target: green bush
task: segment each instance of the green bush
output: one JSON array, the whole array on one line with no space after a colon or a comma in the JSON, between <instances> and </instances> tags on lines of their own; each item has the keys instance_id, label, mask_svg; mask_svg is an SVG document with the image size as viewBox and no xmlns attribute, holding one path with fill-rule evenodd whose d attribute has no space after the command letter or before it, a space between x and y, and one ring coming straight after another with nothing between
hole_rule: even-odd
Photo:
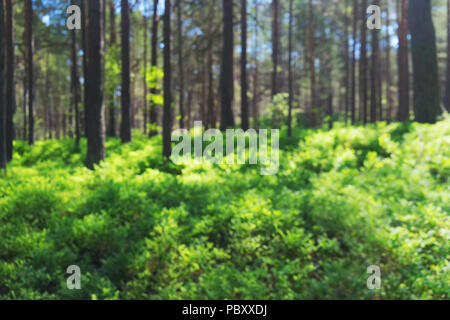
<instances>
[{"instance_id":1,"label":"green bush","mask_svg":"<svg viewBox=\"0 0 450 320\"><path fill-rule=\"evenodd\" d=\"M294 137L288 139L285 130L281 131L280 172L273 176L261 176L257 166L187 164L181 167L166 163L161 157L161 137L149 139L137 132L132 143L123 146L118 139L107 140L107 159L92 172L83 166L86 142L82 140L79 151L71 140L37 142L33 148L16 141L14 158L6 173L0 177L0 299L369 299L448 299L449 290L450 184L450 118L434 125L400 124L370 126L366 128L343 128L338 125L331 131L294 129ZM79 265L82 273L82 290L67 290L65 269L70 265ZM373 291L366 288L367 268L371 265L381 266L383 288ZM285 100L281 95L274 103L274 111ZM267 122L279 121L271 117Z\"/></svg>"}]
</instances>

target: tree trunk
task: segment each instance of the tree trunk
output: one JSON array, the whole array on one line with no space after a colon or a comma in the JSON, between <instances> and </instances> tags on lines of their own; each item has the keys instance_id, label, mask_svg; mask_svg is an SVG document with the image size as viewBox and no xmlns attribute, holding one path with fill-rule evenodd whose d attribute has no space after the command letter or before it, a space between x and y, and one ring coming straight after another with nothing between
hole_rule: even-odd
<instances>
[{"instance_id":1,"label":"tree trunk","mask_svg":"<svg viewBox=\"0 0 450 320\"><path fill-rule=\"evenodd\" d=\"M345 67L344 78L345 89L344 98L344 119L346 124L348 124L349 105L350 101L350 64L349 57L350 53L349 44L349 19L347 9L349 4L348 0L345 1L344 32L344 69Z\"/></svg>"},{"instance_id":2,"label":"tree trunk","mask_svg":"<svg viewBox=\"0 0 450 320\"><path fill-rule=\"evenodd\" d=\"M235 125L232 106L234 93L233 80L233 73L234 63L233 54L234 50L233 17L233 0L223 0L223 23L224 27L223 32L223 43L221 75L221 100L222 104L221 113L221 130L223 131L227 128L232 127Z\"/></svg>"},{"instance_id":3,"label":"tree trunk","mask_svg":"<svg viewBox=\"0 0 450 320\"><path fill-rule=\"evenodd\" d=\"M131 142L131 107L130 84L130 10L128 0L121 0L121 33L122 61L122 73L121 108L121 130L120 132L122 143L126 143Z\"/></svg>"},{"instance_id":4,"label":"tree trunk","mask_svg":"<svg viewBox=\"0 0 450 320\"><path fill-rule=\"evenodd\" d=\"M116 132L115 99L115 94L113 90L112 92L108 92L109 97L108 98L108 109L109 117L107 133L107 137L116 137ZM116 15L115 10L116 12L114 0L109 0L109 5L110 21L110 48L116 48L116 26L115 19Z\"/></svg>"},{"instance_id":5,"label":"tree trunk","mask_svg":"<svg viewBox=\"0 0 450 320\"><path fill-rule=\"evenodd\" d=\"M244 131L247 131L249 127L248 97L247 67L247 0L242 0L241 7L241 48L242 46L241 55L241 126Z\"/></svg>"},{"instance_id":6,"label":"tree trunk","mask_svg":"<svg viewBox=\"0 0 450 320\"><path fill-rule=\"evenodd\" d=\"M180 115L179 124L180 128L184 128L185 115L184 112L184 76L183 53L183 36L182 13L182 1L178 0L177 13L177 23L178 31L177 29L178 37L178 57L179 79L179 117Z\"/></svg>"},{"instance_id":7,"label":"tree trunk","mask_svg":"<svg viewBox=\"0 0 450 320\"><path fill-rule=\"evenodd\" d=\"M353 5L353 33L352 38L353 36L352 57L352 73L351 102L351 122L353 126L356 122L356 70L357 66L356 61L356 54L357 46L356 48L357 38L357 34L358 14L359 10L358 5L358 1L354 0Z\"/></svg>"},{"instance_id":8,"label":"tree trunk","mask_svg":"<svg viewBox=\"0 0 450 320\"><path fill-rule=\"evenodd\" d=\"M171 155L171 140L172 118L172 96L171 59L171 0L165 0L164 28L164 98L163 121L163 156L168 159Z\"/></svg>"},{"instance_id":9,"label":"tree trunk","mask_svg":"<svg viewBox=\"0 0 450 320\"><path fill-rule=\"evenodd\" d=\"M446 81L445 94L444 101L444 105L445 105L448 112L450 112L450 0L447 0L447 60Z\"/></svg>"},{"instance_id":10,"label":"tree trunk","mask_svg":"<svg viewBox=\"0 0 450 320\"><path fill-rule=\"evenodd\" d=\"M361 93L360 100L360 116L362 119L363 124L367 124L367 105L368 93L367 68L368 64L367 53L367 27L365 21L367 7L367 0L363 0L361 10L361 15L363 22L361 25L361 48L360 53L361 51L360 60L360 84L361 88L360 89Z\"/></svg>"},{"instance_id":11,"label":"tree trunk","mask_svg":"<svg viewBox=\"0 0 450 320\"><path fill-rule=\"evenodd\" d=\"M393 105L391 88L392 84L391 73L391 42L390 33L386 31L386 91L387 109L387 113L386 118L388 123L392 122ZM386 11L386 29L389 30L390 28L390 6L391 2L388 0Z\"/></svg>"},{"instance_id":12,"label":"tree trunk","mask_svg":"<svg viewBox=\"0 0 450 320\"><path fill-rule=\"evenodd\" d=\"M71 41L72 39L71 48L72 67L71 76L71 83L73 104L75 113L74 115L75 121L75 136L76 146L79 147L80 137L80 118L79 109L80 95L79 97L80 91L80 84L78 72L78 66L77 45L76 30L71 30Z\"/></svg>"},{"instance_id":13,"label":"tree trunk","mask_svg":"<svg viewBox=\"0 0 450 320\"><path fill-rule=\"evenodd\" d=\"M84 84L83 82L84 90L83 94L84 110L83 114L84 120L82 121L84 128L84 135L87 137L88 126L87 121L88 121L87 117L88 109L88 101L86 80L88 75L88 38L87 38L89 26L88 19L87 20L88 15L88 11L87 0L80 0L82 16L82 39L83 61L82 59L83 66L83 70Z\"/></svg>"},{"instance_id":14,"label":"tree trunk","mask_svg":"<svg viewBox=\"0 0 450 320\"><path fill-rule=\"evenodd\" d=\"M293 44L292 46L293 38L292 40L293 34L293 0L289 0L289 21L288 52L289 55L288 60L288 80L289 92L288 115L288 137L292 137L292 118L293 98L293 81L292 60L292 56Z\"/></svg>"},{"instance_id":15,"label":"tree trunk","mask_svg":"<svg viewBox=\"0 0 450 320\"><path fill-rule=\"evenodd\" d=\"M273 9L272 42L272 59L273 63L272 84L272 97L278 93L278 73L279 39L279 0L273 0L273 6L272 11Z\"/></svg>"},{"instance_id":16,"label":"tree trunk","mask_svg":"<svg viewBox=\"0 0 450 320\"><path fill-rule=\"evenodd\" d=\"M6 131L6 101L5 96L3 93L5 89L5 79L4 75L5 69L5 47L4 38L2 37L4 30L4 10L3 1L0 1L0 64L0 169L6 169L7 161Z\"/></svg>"},{"instance_id":17,"label":"tree trunk","mask_svg":"<svg viewBox=\"0 0 450 320\"><path fill-rule=\"evenodd\" d=\"M316 97L316 86L315 63L315 47L314 38L315 40L314 31L314 16L313 5L312 0L309 0L309 44L310 66L311 100L311 104L309 112L310 125L314 128L316 125L317 106Z\"/></svg>"},{"instance_id":18,"label":"tree trunk","mask_svg":"<svg viewBox=\"0 0 450 320\"><path fill-rule=\"evenodd\" d=\"M12 0L5 0L5 6L6 16L4 30L5 28L5 36L6 58L5 62L6 68L6 109L6 139L7 157L7 161L12 160L13 150L13 141L15 137L15 132L13 120L14 114L16 111L15 84L14 75L15 70L14 43L14 27L13 16L14 18Z\"/></svg>"},{"instance_id":19,"label":"tree trunk","mask_svg":"<svg viewBox=\"0 0 450 320\"><path fill-rule=\"evenodd\" d=\"M255 0L254 6L255 8L255 46L254 59L255 59L254 63L255 67L253 83L253 95L252 108L253 126L254 130L258 128L259 108L259 92L258 88L259 84L259 61L258 57L259 51L258 28L259 20L258 0Z\"/></svg>"},{"instance_id":20,"label":"tree trunk","mask_svg":"<svg viewBox=\"0 0 450 320\"><path fill-rule=\"evenodd\" d=\"M442 112L440 105L440 97L436 41L435 31L432 19L431 10L431 0L410 0L409 17L409 25L411 32L411 46L413 66L414 92L414 111L416 121L423 123L434 123Z\"/></svg>"},{"instance_id":21,"label":"tree trunk","mask_svg":"<svg viewBox=\"0 0 450 320\"><path fill-rule=\"evenodd\" d=\"M88 1L88 16L89 32L87 33L89 46L87 58L88 64L87 68L88 72L86 80L87 100L89 103L89 107L87 111L87 155L86 164L88 168L93 169L95 164L97 164L105 158L105 134L103 106L104 76L104 34L103 30L104 22L103 0L96 1Z\"/></svg>"},{"instance_id":22,"label":"tree trunk","mask_svg":"<svg viewBox=\"0 0 450 320\"><path fill-rule=\"evenodd\" d=\"M34 65L33 60L34 50L33 27L33 15L32 0L25 0L25 19L26 41L27 58L28 90L28 143L32 146L34 143L35 136L34 129L34 103L35 99L34 84Z\"/></svg>"},{"instance_id":23,"label":"tree trunk","mask_svg":"<svg viewBox=\"0 0 450 320\"><path fill-rule=\"evenodd\" d=\"M213 56L213 47L212 38L209 43L208 54L208 102L207 127L211 128L215 128L216 126L215 108L214 93L214 83Z\"/></svg>"},{"instance_id":24,"label":"tree trunk","mask_svg":"<svg viewBox=\"0 0 450 320\"><path fill-rule=\"evenodd\" d=\"M148 48L147 44L148 32L148 18L146 14L147 14L146 3L144 3L145 9L144 8L143 21L144 27L143 43L144 47L143 64L144 73L143 80L143 100L144 104L143 109L143 131L145 135L147 132L147 126L148 118L147 120L148 111L147 94L148 96L147 81L147 76L148 68L147 70L148 62L147 64L148 56Z\"/></svg>"},{"instance_id":25,"label":"tree trunk","mask_svg":"<svg viewBox=\"0 0 450 320\"><path fill-rule=\"evenodd\" d=\"M152 35L151 46L151 66L153 71L157 67L158 49L158 27L159 19L157 11L159 0L154 0L153 7ZM151 127L149 131L149 137L155 136L157 133L156 127L157 125L157 119L158 115L157 112L156 105L151 98L150 105L149 120ZM158 91L152 87L150 91L151 95L155 95Z\"/></svg>"},{"instance_id":26,"label":"tree trunk","mask_svg":"<svg viewBox=\"0 0 450 320\"><path fill-rule=\"evenodd\" d=\"M409 3L408 0L401 0L400 9L398 13L399 19L399 25L398 34L399 40L398 59L399 81L399 107L397 117L398 121L409 121L410 117L409 102L409 71L408 48L408 41L407 37L408 29L408 7Z\"/></svg>"},{"instance_id":27,"label":"tree trunk","mask_svg":"<svg viewBox=\"0 0 450 320\"><path fill-rule=\"evenodd\" d=\"M380 105L379 101L381 92L379 92L379 71L380 63L379 59L380 55L379 42L379 30L375 29L371 30L372 40L372 48L371 71L371 98L370 121L374 124L377 120L377 114L379 111L379 105ZM373 5L379 5L379 0L375 0Z\"/></svg>"}]
</instances>

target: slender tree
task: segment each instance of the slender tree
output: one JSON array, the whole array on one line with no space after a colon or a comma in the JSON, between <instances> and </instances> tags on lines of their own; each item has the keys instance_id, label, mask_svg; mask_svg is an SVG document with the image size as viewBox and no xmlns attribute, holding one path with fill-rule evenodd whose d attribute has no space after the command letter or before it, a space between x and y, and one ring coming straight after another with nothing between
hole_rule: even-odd
<instances>
[{"instance_id":1,"label":"slender tree","mask_svg":"<svg viewBox=\"0 0 450 320\"><path fill-rule=\"evenodd\" d=\"M165 0L164 28L164 98L163 121L163 156L168 159L171 155L171 140L172 118L172 92L171 57L171 0Z\"/></svg>"},{"instance_id":2,"label":"slender tree","mask_svg":"<svg viewBox=\"0 0 450 320\"><path fill-rule=\"evenodd\" d=\"M316 87L315 54L315 41L314 18L314 11L313 4L312 0L309 0L309 55L310 78L311 104L309 112L310 124L313 128L316 127L317 106L316 97Z\"/></svg>"},{"instance_id":3,"label":"slender tree","mask_svg":"<svg viewBox=\"0 0 450 320\"><path fill-rule=\"evenodd\" d=\"M391 88L392 84L391 71L391 48L390 25L390 11L391 1L389 0L386 7L386 69L385 73L386 79L386 91L387 109L387 113L386 118L389 124L392 121L393 105Z\"/></svg>"},{"instance_id":4,"label":"slender tree","mask_svg":"<svg viewBox=\"0 0 450 320\"><path fill-rule=\"evenodd\" d=\"M254 43L255 41L254 48L254 66L255 64L253 83L253 94L252 107L253 126L256 130L258 126L259 110L259 92L258 88L259 84L259 61L258 57L259 51L259 39L258 35L259 21L259 5L258 0L254 1L255 18L254 22L255 28Z\"/></svg>"},{"instance_id":5,"label":"slender tree","mask_svg":"<svg viewBox=\"0 0 450 320\"><path fill-rule=\"evenodd\" d=\"M348 123L349 108L350 98L350 88L351 84L350 71L350 59L349 36L349 27L350 21L348 11L349 0L345 0L344 13L344 69L345 67L344 76L344 86L345 84L344 101L345 114L344 116L346 125Z\"/></svg>"},{"instance_id":6,"label":"slender tree","mask_svg":"<svg viewBox=\"0 0 450 320\"><path fill-rule=\"evenodd\" d=\"M7 159L8 161L12 160L13 148L13 141L15 137L13 118L16 111L15 84L14 74L15 70L14 43L14 38L13 5L12 0L5 0L5 30L6 62L5 61L6 75L5 77L6 81L6 136Z\"/></svg>"},{"instance_id":7,"label":"slender tree","mask_svg":"<svg viewBox=\"0 0 450 320\"><path fill-rule=\"evenodd\" d=\"M158 31L159 17L157 12L159 0L154 0L153 5L152 28L151 51L151 67L153 71L157 67L158 51ZM149 120L151 127L149 131L149 136L151 137L157 134L156 126L157 124L157 114L156 105L151 97L150 104ZM156 88L151 88L150 93L154 96L157 92Z\"/></svg>"},{"instance_id":8,"label":"slender tree","mask_svg":"<svg viewBox=\"0 0 450 320\"><path fill-rule=\"evenodd\" d=\"M127 143L131 141L131 104L130 81L130 10L128 0L121 0L121 29L122 67L122 76L121 99L121 127L120 134L122 143Z\"/></svg>"},{"instance_id":9,"label":"slender tree","mask_svg":"<svg viewBox=\"0 0 450 320\"><path fill-rule=\"evenodd\" d=\"M294 92L293 89L293 76L292 65L293 35L293 0L289 0L289 25L288 48L288 55L289 53L288 62L288 79L289 91L288 114L288 136L291 137L292 135L292 119L293 97Z\"/></svg>"},{"instance_id":10,"label":"slender tree","mask_svg":"<svg viewBox=\"0 0 450 320\"><path fill-rule=\"evenodd\" d=\"M88 63L87 69L88 73L86 78L87 102L89 106L87 112L87 153L86 164L88 168L93 169L95 164L97 164L105 158L105 130L103 106L104 78L104 0L98 0L96 1L88 1L88 16L89 32L87 32L89 46L87 59Z\"/></svg>"},{"instance_id":11,"label":"slender tree","mask_svg":"<svg viewBox=\"0 0 450 320\"><path fill-rule=\"evenodd\" d=\"M107 137L116 137L116 129L115 94L114 89L108 92L108 108L109 118L107 132ZM116 27L116 15L115 0L109 0L108 4L109 10L110 35L109 48L114 50L117 44Z\"/></svg>"},{"instance_id":12,"label":"slender tree","mask_svg":"<svg viewBox=\"0 0 450 320\"><path fill-rule=\"evenodd\" d=\"M409 100L409 70L408 47L408 41L407 37L408 29L408 12L409 0L400 0L398 8L399 25L398 32L399 43L398 56L398 70L399 74L398 79L398 86L399 104L397 116L397 121L408 121L410 117Z\"/></svg>"},{"instance_id":13,"label":"slender tree","mask_svg":"<svg viewBox=\"0 0 450 320\"><path fill-rule=\"evenodd\" d=\"M448 112L450 112L450 0L447 0L447 60L446 79L445 94L444 101L444 105L445 105Z\"/></svg>"},{"instance_id":14,"label":"slender tree","mask_svg":"<svg viewBox=\"0 0 450 320\"><path fill-rule=\"evenodd\" d=\"M6 169L7 163L7 158L6 135L6 101L4 93L5 91L5 85L4 81L5 77L5 47L4 38L2 37L4 30L4 10L3 1L0 1L0 169Z\"/></svg>"},{"instance_id":15,"label":"slender tree","mask_svg":"<svg viewBox=\"0 0 450 320\"><path fill-rule=\"evenodd\" d=\"M144 6L143 23L144 32L143 35L143 44L144 48L143 63L144 74L143 79L143 99L144 103L143 110L143 129L145 135L147 132L147 127L148 119L147 121L148 109L148 104L147 100L148 90L147 86L148 58L148 23L147 8L147 4L148 3L144 2Z\"/></svg>"},{"instance_id":16,"label":"slender tree","mask_svg":"<svg viewBox=\"0 0 450 320\"><path fill-rule=\"evenodd\" d=\"M80 116L79 112L80 92L80 85L78 69L77 39L76 32L75 29L71 31L71 79L72 99L72 103L74 107L75 129L75 137L76 145L79 146L80 138ZM72 0L72 4L75 5L75 1Z\"/></svg>"},{"instance_id":17,"label":"slender tree","mask_svg":"<svg viewBox=\"0 0 450 320\"><path fill-rule=\"evenodd\" d=\"M375 29L371 31L372 41L371 72L370 70L371 80L371 94L370 103L371 101L370 110L370 121L374 124L377 120L377 115L379 111L381 92L379 92L379 86L378 84L380 75L379 74L379 62L380 58L379 39L379 30ZM379 0L374 0L374 5L379 5Z\"/></svg>"},{"instance_id":18,"label":"slender tree","mask_svg":"<svg viewBox=\"0 0 450 320\"><path fill-rule=\"evenodd\" d=\"M185 115L184 112L184 97L185 93L184 90L184 75L183 52L183 45L184 47L183 38L182 5L182 1L178 0L177 7L177 25L178 47L178 54L179 88L179 117L180 115L179 124L180 128L184 128Z\"/></svg>"},{"instance_id":19,"label":"slender tree","mask_svg":"<svg viewBox=\"0 0 450 320\"><path fill-rule=\"evenodd\" d=\"M411 33L411 47L413 67L414 91L414 111L416 121L423 123L432 123L436 122L438 116L441 114L439 80L437 58L436 38L431 11L431 0L410 0L409 17L409 25Z\"/></svg>"},{"instance_id":20,"label":"slender tree","mask_svg":"<svg viewBox=\"0 0 450 320\"><path fill-rule=\"evenodd\" d=\"M280 16L279 9L279 0L273 0L272 5L273 5L272 12L273 10L272 33L272 59L273 63L272 82L272 97L278 93L278 74L279 52L279 14Z\"/></svg>"},{"instance_id":21,"label":"slender tree","mask_svg":"<svg viewBox=\"0 0 450 320\"><path fill-rule=\"evenodd\" d=\"M358 5L358 0L353 0L353 33L352 37L353 41L352 46L352 73L351 78L352 76L351 91L351 122L353 126L356 122L356 82L357 84L356 77L356 73L357 65L356 61L357 39L357 35L358 27L357 29L358 19L358 14L359 10Z\"/></svg>"},{"instance_id":22,"label":"slender tree","mask_svg":"<svg viewBox=\"0 0 450 320\"><path fill-rule=\"evenodd\" d=\"M87 0L80 0L82 16L81 17L83 27L81 31L82 35L82 42L83 58L82 62L83 66L83 74L84 80L83 87L84 85L83 100L84 107L83 118L84 119L82 122L84 126L84 134L87 138L87 123L88 119L87 115L88 111L88 98L87 81L86 81L88 73L88 36L87 38L88 33L89 25L87 17L88 15L88 9Z\"/></svg>"},{"instance_id":23,"label":"slender tree","mask_svg":"<svg viewBox=\"0 0 450 320\"><path fill-rule=\"evenodd\" d=\"M241 60L241 126L244 131L248 130L249 126L248 96L247 68L247 0L242 0L241 5Z\"/></svg>"},{"instance_id":24,"label":"slender tree","mask_svg":"<svg viewBox=\"0 0 450 320\"><path fill-rule=\"evenodd\" d=\"M368 71L367 46L367 27L365 23L362 23L361 26L361 40L360 59L360 63L359 76L361 96L360 97L360 114L362 122L365 124L367 123L367 109L368 87L367 75ZM367 7L367 0L362 0L361 15L363 22L365 22L366 13Z\"/></svg>"},{"instance_id":25,"label":"slender tree","mask_svg":"<svg viewBox=\"0 0 450 320\"><path fill-rule=\"evenodd\" d=\"M233 54L234 50L233 17L233 0L223 0L223 23L224 27L223 32L223 48L222 55L221 78L221 100L222 104L221 113L221 130L224 130L229 127L233 127L235 125L232 105L234 93L233 82L233 70L234 63Z\"/></svg>"},{"instance_id":26,"label":"slender tree","mask_svg":"<svg viewBox=\"0 0 450 320\"><path fill-rule=\"evenodd\" d=\"M27 71L28 93L28 143L33 146L34 142L35 136L34 127L34 104L35 100L34 79L34 64L33 62L34 56L33 21L33 13L32 0L25 0L25 20L26 40L27 62Z\"/></svg>"}]
</instances>

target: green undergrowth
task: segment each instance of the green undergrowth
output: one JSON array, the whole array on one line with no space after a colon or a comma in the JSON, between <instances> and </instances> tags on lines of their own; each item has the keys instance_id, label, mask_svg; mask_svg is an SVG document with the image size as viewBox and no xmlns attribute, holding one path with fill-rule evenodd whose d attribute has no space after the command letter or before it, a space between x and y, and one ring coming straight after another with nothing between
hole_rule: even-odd
<instances>
[{"instance_id":1,"label":"green undergrowth","mask_svg":"<svg viewBox=\"0 0 450 320\"><path fill-rule=\"evenodd\" d=\"M16 142L14 158L5 174L0 177L0 299L338 299L447 299L449 294L450 118L433 125L397 124L368 127L337 128L330 131L307 131L295 129L294 138L287 138L285 131L281 133L280 169L277 175L261 176L259 165L220 165L190 164L178 166L162 161L161 136L150 139L136 133L132 143L123 146L118 139L107 140L107 159L92 172L84 167L86 143L83 139L79 151L71 140L39 141L32 148L21 142ZM70 264L81 267L81 290L67 290L65 270ZM382 289L368 290L366 268L377 264L381 269Z\"/></svg>"}]
</instances>

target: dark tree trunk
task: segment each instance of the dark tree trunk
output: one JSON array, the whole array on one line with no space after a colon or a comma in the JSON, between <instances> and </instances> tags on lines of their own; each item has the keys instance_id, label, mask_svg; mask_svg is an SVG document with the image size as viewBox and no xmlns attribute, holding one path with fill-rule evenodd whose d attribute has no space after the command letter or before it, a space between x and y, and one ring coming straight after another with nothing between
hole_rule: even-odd
<instances>
[{"instance_id":1,"label":"dark tree trunk","mask_svg":"<svg viewBox=\"0 0 450 320\"><path fill-rule=\"evenodd\" d=\"M22 79L23 83L22 86L23 84L23 136L22 134L23 141L26 141L27 139L27 98L28 94L27 87L27 75L25 71ZM25 62L26 60L26 51L25 49L24 60Z\"/></svg>"},{"instance_id":2,"label":"dark tree trunk","mask_svg":"<svg viewBox=\"0 0 450 320\"><path fill-rule=\"evenodd\" d=\"M379 37L379 30L375 29L371 30L372 40L372 48L371 71L371 92L370 121L374 124L377 120L377 113L379 112L379 108L380 102L379 104L380 96L381 92L379 92L379 79L380 75L379 74L380 60ZM373 5L379 5L379 0L375 0Z\"/></svg>"},{"instance_id":3,"label":"dark tree trunk","mask_svg":"<svg viewBox=\"0 0 450 320\"><path fill-rule=\"evenodd\" d=\"M127 143L131 141L131 107L130 84L130 10L128 0L121 0L121 36L122 58L122 75L121 108L121 127L120 134L122 143Z\"/></svg>"},{"instance_id":4,"label":"dark tree trunk","mask_svg":"<svg viewBox=\"0 0 450 320\"><path fill-rule=\"evenodd\" d=\"M108 109L109 117L107 133L107 137L116 137L116 126L115 95L114 90L112 92L108 92L109 97L108 98L108 105L109 103ZM116 15L115 10L116 12L114 0L109 0L110 28L110 48L115 48L117 39L116 34L116 26L115 19Z\"/></svg>"},{"instance_id":5,"label":"dark tree trunk","mask_svg":"<svg viewBox=\"0 0 450 320\"><path fill-rule=\"evenodd\" d=\"M423 123L434 123L442 112L440 105L440 97L436 41L435 31L432 19L431 10L431 0L410 0L409 17L409 24L411 32L411 46L413 66L414 92L414 111L416 121Z\"/></svg>"},{"instance_id":6,"label":"dark tree trunk","mask_svg":"<svg viewBox=\"0 0 450 320\"><path fill-rule=\"evenodd\" d=\"M345 87L344 100L344 119L346 124L348 124L349 105L350 99L350 63L349 58L350 60L349 37L349 19L347 11L347 8L349 4L349 0L346 0L345 3L344 29L344 66L345 70L344 75L345 79L344 80Z\"/></svg>"},{"instance_id":7,"label":"dark tree trunk","mask_svg":"<svg viewBox=\"0 0 450 320\"><path fill-rule=\"evenodd\" d=\"M360 53L361 51L360 60L360 84L361 88L360 89L361 93L360 100L360 110L361 114L360 115L362 119L363 124L367 124L367 114L368 86L367 75L368 67L367 69L368 64L367 53L367 27L365 22L366 20L367 0L363 0L361 10L361 15L363 23L361 23L361 48Z\"/></svg>"},{"instance_id":8,"label":"dark tree trunk","mask_svg":"<svg viewBox=\"0 0 450 320\"><path fill-rule=\"evenodd\" d=\"M386 118L389 124L392 121L393 107L391 87L392 86L391 71L391 42L390 33L386 31L386 91L387 109L387 113ZM390 2L389 0L386 9L386 29L389 30L390 28L390 8L389 6Z\"/></svg>"},{"instance_id":9,"label":"dark tree trunk","mask_svg":"<svg viewBox=\"0 0 450 320\"><path fill-rule=\"evenodd\" d=\"M224 130L235 125L232 105L234 93L233 80L233 72L234 64L233 53L234 49L233 18L233 0L223 0L223 23L224 27L223 32L223 43L221 75L221 100L222 104L221 113L221 130Z\"/></svg>"},{"instance_id":10,"label":"dark tree trunk","mask_svg":"<svg viewBox=\"0 0 450 320\"><path fill-rule=\"evenodd\" d=\"M171 0L165 0L164 28L164 97L163 122L163 156L168 159L171 155L171 141L172 119L172 92L171 57Z\"/></svg>"},{"instance_id":11,"label":"dark tree trunk","mask_svg":"<svg viewBox=\"0 0 450 320\"><path fill-rule=\"evenodd\" d=\"M180 115L179 124L180 128L184 128L185 115L184 114L184 76L183 53L183 37L182 14L182 1L178 0L177 9L177 22L178 44L178 57L179 79L179 117Z\"/></svg>"},{"instance_id":12,"label":"dark tree trunk","mask_svg":"<svg viewBox=\"0 0 450 320\"><path fill-rule=\"evenodd\" d=\"M3 1L0 1L0 169L6 169L7 161L6 131L6 101L4 93L5 91L5 79L4 75L5 69L5 47L4 38L2 37L4 30L4 10Z\"/></svg>"},{"instance_id":13,"label":"dark tree trunk","mask_svg":"<svg viewBox=\"0 0 450 320\"><path fill-rule=\"evenodd\" d=\"M82 16L82 39L83 61L82 59L83 65L83 70L84 84L83 82L84 90L83 95L84 109L83 116L85 121L82 121L84 128L84 134L87 138L88 122L87 116L88 110L88 103L87 88L86 81L88 73L88 37L87 39L89 25L87 17L88 17L88 11L87 0L80 0Z\"/></svg>"},{"instance_id":14,"label":"dark tree trunk","mask_svg":"<svg viewBox=\"0 0 450 320\"><path fill-rule=\"evenodd\" d=\"M259 20L258 0L255 0L254 6L255 10L255 42L254 63L255 67L253 83L253 95L252 108L253 126L254 130L258 128L259 108L259 88L258 90L259 82L259 61L258 57L259 51L258 28Z\"/></svg>"},{"instance_id":15,"label":"dark tree trunk","mask_svg":"<svg viewBox=\"0 0 450 320\"><path fill-rule=\"evenodd\" d=\"M147 44L148 34L148 17L145 15L147 14L147 10L145 10L145 12L143 16L144 28L144 40L143 38L144 48L143 62L144 68L143 66L144 71L143 84L143 99L144 103L143 110L143 130L145 135L147 132L147 128L148 118L147 120L148 111L147 94L148 96L147 81L147 76L148 68L147 70L148 62L147 64L148 56L148 48Z\"/></svg>"},{"instance_id":16,"label":"dark tree trunk","mask_svg":"<svg viewBox=\"0 0 450 320\"><path fill-rule=\"evenodd\" d=\"M89 26L88 39L88 64L87 68L88 72L86 80L87 100L89 105L87 115L87 137L88 143L86 164L88 168L93 169L94 165L105 159L105 148L104 144L105 140L104 114L103 109L104 73L104 34L103 30L104 22L104 9L103 0L97 1L88 1L88 22Z\"/></svg>"},{"instance_id":17,"label":"dark tree trunk","mask_svg":"<svg viewBox=\"0 0 450 320\"><path fill-rule=\"evenodd\" d=\"M447 60L446 79L445 94L444 101L444 105L445 105L448 112L450 112L450 0L447 0Z\"/></svg>"},{"instance_id":18,"label":"dark tree trunk","mask_svg":"<svg viewBox=\"0 0 450 320\"><path fill-rule=\"evenodd\" d=\"M272 97L278 93L278 63L279 57L278 59L279 53L279 0L273 0L273 6L272 11L273 9L272 42L272 60L273 64L272 81Z\"/></svg>"},{"instance_id":19,"label":"dark tree trunk","mask_svg":"<svg viewBox=\"0 0 450 320\"><path fill-rule=\"evenodd\" d=\"M408 41L407 37L408 29L408 8L409 4L408 0L401 0L400 9L398 13L399 19L399 27L398 32L399 40L398 59L399 81L399 105L397 117L398 121L407 121L410 119L409 100L409 71L408 48Z\"/></svg>"},{"instance_id":20,"label":"dark tree trunk","mask_svg":"<svg viewBox=\"0 0 450 320\"><path fill-rule=\"evenodd\" d=\"M157 11L158 7L158 0L154 0L153 7L152 35L151 46L151 64L152 70L157 67L158 50L158 27L159 19ZM149 131L149 137L155 136L157 133L156 127L157 123L157 107L151 98L150 105L149 120L151 127ZM150 93L153 95L157 93L156 88L151 88Z\"/></svg>"},{"instance_id":21,"label":"dark tree trunk","mask_svg":"<svg viewBox=\"0 0 450 320\"><path fill-rule=\"evenodd\" d=\"M216 126L215 106L214 95L214 83L213 56L213 45L212 40L211 38L208 50L208 100L208 112L207 119L208 125L206 125L210 128L215 128Z\"/></svg>"},{"instance_id":22,"label":"dark tree trunk","mask_svg":"<svg viewBox=\"0 0 450 320\"><path fill-rule=\"evenodd\" d=\"M33 60L34 50L33 27L33 15L32 0L25 0L25 19L26 39L27 61L27 69L28 79L27 77L28 85L28 143L33 146L34 142L35 136L34 129L34 102L35 98L34 89L34 65Z\"/></svg>"},{"instance_id":23,"label":"dark tree trunk","mask_svg":"<svg viewBox=\"0 0 450 320\"><path fill-rule=\"evenodd\" d=\"M247 0L242 0L241 7L241 48L242 46L241 55L241 126L244 131L247 131L249 127L248 97L248 92L247 69Z\"/></svg>"},{"instance_id":24,"label":"dark tree trunk","mask_svg":"<svg viewBox=\"0 0 450 320\"><path fill-rule=\"evenodd\" d=\"M14 33L13 10L12 0L5 0L6 19L5 20L5 35L6 57L6 77L5 75L6 83L6 139L7 157L7 161L12 160L13 150L13 141L15 137L15 132L13 120L14 114L16 111L15 84L14 75L15 66L14 51Z\"/></svg>"},{"instance_id":25,"label":"dark tree trunk","mask_svg":"<svg viewBox=\"0 0 450 320\"><path fill-rule=\"evenodd\" d=\"M317 126L316 120L317 112L316 89L315 53L314 17L314 13L313 4L312 0L309 0L309 57L310 63L309 62L310 71L310 78L311 88L310 86L311 94L311 104L309 112L309 116L310 124L313 128Z\"/></svg>"},{"instance_id":26,"label":"dark tree trunk","mask_svg":"<svg viewBox=\"0 0 450 320\"><path fill-rule=\"evenodd\" d=\"M352 76L351 99L351 122L353 126L356 122L356 70L357 66L356 61L356 54L357 46L356 48L357 38L357 34L358 14L359 10L358 5L358 1L354 0L353 5L353 32L352 39L353 37L352 54L352 73L351 78Z\"/></svg>"},{"instance_id":27,"label":"dark tree trunk","mask_svg":"<svg viewBox=\"0 0 450 320\"><path fill-rule=\"evenodd\" d=\"M75 127L75 139L77 147L79 146L80 138L80 116L79 112L80 92L80 84L78 70L77 42L76 35L76 30L72 30L71 33L72 42L71 51L72 65L71 78L72 96L74 109Z\"/></svg>"},{"instance_id":28,"label":"dark tree trunk","mask_svg":"<svg viewBox=\"0 0 450 320\"><path fill-rule=\"evenodd\" d=\"M288 115L288 137L292 137L292 118L293 98L293 93L294 95L293 86L293 82L292 59L292 53L293 47L292 42L293 30L293 0L289 0L289 25L288 48L288 55L289 53L288 62L288 78L289 92Z\"/></svg>"}]
</instances>

